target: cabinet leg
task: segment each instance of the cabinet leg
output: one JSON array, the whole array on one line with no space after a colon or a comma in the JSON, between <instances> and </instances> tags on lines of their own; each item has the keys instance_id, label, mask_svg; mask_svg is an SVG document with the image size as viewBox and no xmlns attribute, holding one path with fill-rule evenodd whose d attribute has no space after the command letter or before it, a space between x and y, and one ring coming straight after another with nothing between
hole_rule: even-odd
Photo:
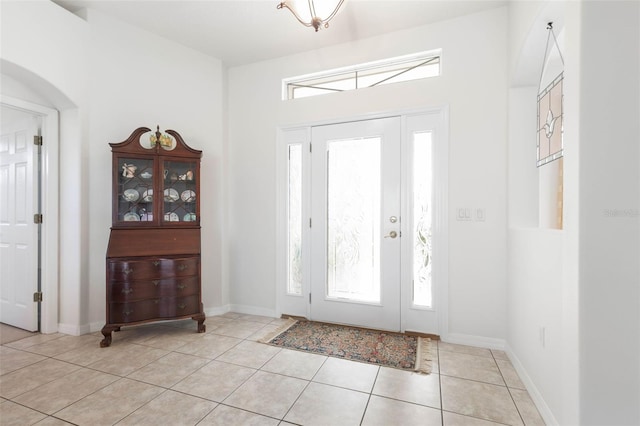
<instances>
[{"instance_id":1,"label":"cabinet leg","mask_svg":"<svg viewBox=\"0 0 640 426\"><path fill-rule=\"evenodd\" d=\"M206 317L204 314L200 314L193 317L191 318L195 321L197 321L197 332L200 333L204 333L206 330L206 326L204 323Z\"/></svg>"},{"instance_id":2,"label":"cabinet leg","mask_svg":"<svg viewBox=\"0 0 640 426\"><path fill-rule=\"evenodd\" d=\"M102 329L101 332L103 334L104 338L100 343L100 347L109 347L112 341L112 333L113 331L117 331L121 328L116 326L105 325Z\"/></svg>"}]
</instances>

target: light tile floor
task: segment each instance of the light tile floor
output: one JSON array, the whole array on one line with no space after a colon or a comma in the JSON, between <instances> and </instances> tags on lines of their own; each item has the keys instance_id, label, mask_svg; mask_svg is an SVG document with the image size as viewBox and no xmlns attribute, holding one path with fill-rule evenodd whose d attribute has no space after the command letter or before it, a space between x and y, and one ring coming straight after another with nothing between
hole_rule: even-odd
<instances>
[{"instance_id":1,"label":"light tile floor","mask_svg":"<svg viewBox=\"0 0 640 426\"><path fill-rule=\"evenodd\" d=\"M114 334L110 348L99 348L100 332L77 337L60 334L31 336L0 346L0 425L6 425L236 425L479 425L544 425L536 408L504 352L433 341L438 356L431 376L268 346L255 341L278 327L283 320L230 313L224 315L206 318L207 333L195 334L195 322L188 320L124 328Z\"/></svg>"}]
</instances>

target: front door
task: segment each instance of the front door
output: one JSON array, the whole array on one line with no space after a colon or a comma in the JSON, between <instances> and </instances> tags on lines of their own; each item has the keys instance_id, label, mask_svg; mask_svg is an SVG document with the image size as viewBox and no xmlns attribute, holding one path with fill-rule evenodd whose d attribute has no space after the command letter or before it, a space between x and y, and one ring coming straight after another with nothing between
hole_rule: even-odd
<instances>
[{"instance_id":1,"label":"front door","mask_svg":"<svg viewBox=\"0 0 640 426\"><path fill-rule=\"evenodd\" d=\"M401 205L400 194L400 151L401 117L386 118L312 127L312 138L311 267L311 302L310 315L312 320L354 325L387 330L400 330L400 230Z\"/></svg>"},{"instance_id":2,"label":"front door","mask_svg":"<svg viewBox=\"0 0 640 426\"><path fill-rule=\"evenodd\" d=\"M38 331L38 304L34 302L34 293L38 288L38 270L39 252L38 225L34 223L34 214L38 212L38 169L38 148L34 146L34 138L38 130L38 118L26 113L3 106L0 143L0 322L31 331Z\"/></svg>"},{"instance_id":3,"label":"front door","mask_svg":"<svg viewBox=\"0 0 640 426\"><path fill-rule=\"evenodd\" d=\"M282 283L279 304L281 313L306 317L314 320L396 331L414 331L439 335L446 298L448 262L447 257L447 157L446 116L444 109L383 118L286 129L281 133L279 205L283 206L278 223L279 234L282 238L277 255L279 270L278 281Z\"/></svg>"}]
</instances>

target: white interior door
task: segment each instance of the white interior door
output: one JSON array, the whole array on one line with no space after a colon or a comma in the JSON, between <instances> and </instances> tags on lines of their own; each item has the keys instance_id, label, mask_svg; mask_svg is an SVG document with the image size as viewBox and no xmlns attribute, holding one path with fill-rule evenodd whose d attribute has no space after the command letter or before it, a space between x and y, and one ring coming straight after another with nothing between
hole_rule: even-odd
<instances>
[{"instance_id":1,"label":"white interior door","mask_svg":"<svg viewBox=\"0 0 640 426\"><path fill-rule=\"evenodd\" d=\"M400 219L401 215L400 184L400 151L401 117L386 118L312 127L311 220L311 298L310 317L315 320L396 331L400 331Z\"/></svg>"},{"instance_id":2,"label":"white interior door","mask_svg":"<svg viewBox=\"0 0 640 426\"><path fill-rule=\"evenodd\" d=\"M33 138L37 133L37 119L29 114L3 107L0 142L0 322L35 332L38 328L38 304L33 301L33 294L37 291L38 251L38 225L34 224L34 214L38 212L38 185L37 148L34 147Z\"/></svg>"}]
</instances>

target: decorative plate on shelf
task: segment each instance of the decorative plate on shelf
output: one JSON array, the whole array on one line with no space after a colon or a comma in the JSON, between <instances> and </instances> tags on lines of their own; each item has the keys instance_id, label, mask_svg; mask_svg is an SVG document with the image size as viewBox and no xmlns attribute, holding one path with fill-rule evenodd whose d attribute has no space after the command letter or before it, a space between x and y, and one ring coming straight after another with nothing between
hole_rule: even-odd
<instances>
[{"instance_id":1,"label":"decorative plate on shelf","mask_svg":"<svg viewBox=\"0 0 640 426\"><path fill-rule=\"evenodd\" d=\"M142 196L142 200L145 202L151 202L153 199L153 189L147 189L149 190L145 190Z\"/></svg>"},{"instance_id":2,"label":"decorative plate on shelf","mask_svg":"<svg viewBox=\"0 0 640 426\"><path fill-rule=\"evenodd\" d=\"M148 131L144 133L140 136L139 141L140 146L146 149L153 149L159 141L162 148L166 150L172 150L176 147L176 143L175 139L171 136L165 133L161 133L159 130L159 126L157 126L157 132Z\"/></svg>"},{"instance_id":3,"label":"decorative plate on shelf","mask_svg":"<svg viewBox=\"0 0 640 426\"><path fill-rule=\"evenodd\" d=\"M178 192L174 189L173 188L169 188L164 190L164 198L166 202L174 202L180 199Z\"/></svg>"},{"instance_id":4,"label":"decorative plate on shelf","mask_svg":"<svg viewBox=\"0 0 640 426\"><path fill-rule=\"evenodd\" d=\"M194 213L188 213L184 215L183 220L184 221L188 222L192 221L196 221L196 214Z\"/></svg>"},{"instance_id":5,"label":"decorative plate on shelf","mask_svg":"<svg viewBox=\"0 0 640 426\"><path fill-rule=\"evenodd\" d=\"M172 213L165 213L164 218L165 221L171 221L171 222L175 221L179 221L179 216L174 212L170 212Z\"/></svg>"},{"instance_id":6,"label":"decorative plate on shelf","mask_svg":"<svg viewBox=\"0 0 640 426\"><path fill-rule=\"evenodd\" d=\"M139 192L134 189L128 189L123 192L123 197L126 201L133 202L134 202L138 200L140 196Z\"/></svg>"},{"instance_id":7,"label":"decorative plate on shelf","mask_svg":"<svg viewBox=\"0 0 640 426\"><path fill-rule=\"evenodd\" d=\"M196 193L192 190L186 190L181 193L181 197L182 201L187 202L191 202L195 201L196 195Z\"/></svg>"},{"instance_id":8,"label":"decorative plate on shelf","mask_svg":"<svg viewBox=\"0 0 640 426\"><path fill-rule=\"evenodd\" d=\"M140 221L140 217L135 213L131 212L124 214L124 221Z\"/></svg>"}]
</instances>

